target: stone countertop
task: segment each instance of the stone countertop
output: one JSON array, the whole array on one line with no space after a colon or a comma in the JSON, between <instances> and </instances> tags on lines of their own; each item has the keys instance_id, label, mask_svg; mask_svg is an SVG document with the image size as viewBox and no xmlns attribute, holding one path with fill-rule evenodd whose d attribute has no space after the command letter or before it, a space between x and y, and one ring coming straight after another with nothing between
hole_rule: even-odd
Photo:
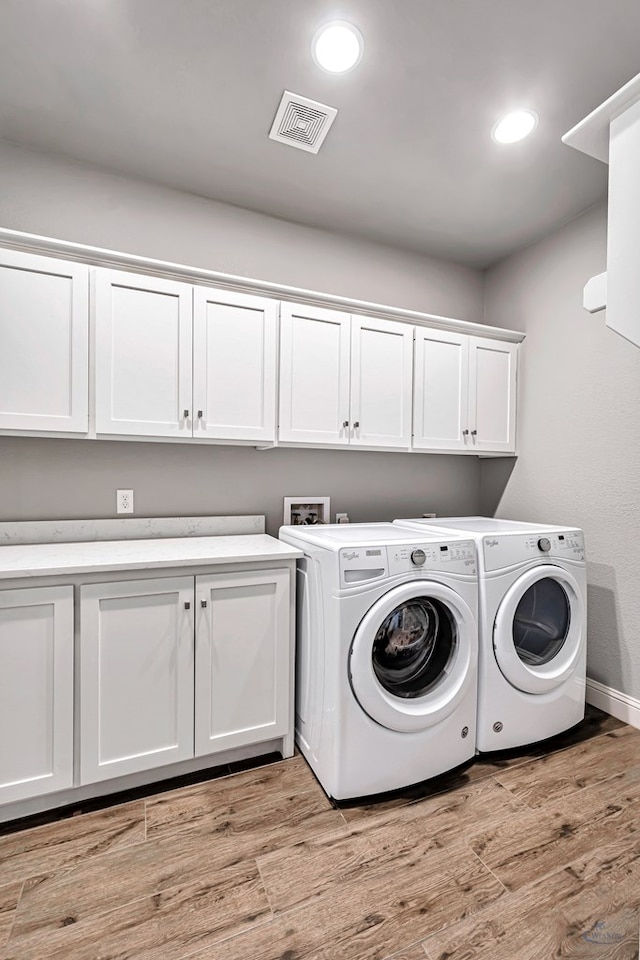
<instances>
[{"instance_id":1,"label":"stone countertop","mask_svg":"<svg viewBox=\"0 0 640 960\"><path fill-rule=\"evenodd\" d=\"M54 543L0 546L0 579L51 576L68 574L161 569L166 568L204 566L223 564L277 561L295 559L303 555L300 550L265 534L231 536L187 537L156 539Z\"/></svg>"}]
</instances>

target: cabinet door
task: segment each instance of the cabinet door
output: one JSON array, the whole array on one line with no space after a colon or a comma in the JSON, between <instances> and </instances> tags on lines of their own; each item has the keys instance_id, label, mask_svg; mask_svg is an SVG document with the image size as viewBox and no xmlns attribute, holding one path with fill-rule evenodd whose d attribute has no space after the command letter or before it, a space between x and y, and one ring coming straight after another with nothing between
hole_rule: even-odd
<instances>
[{"instance_id":1,"label":"cabinet door","mask_svg":"<svg viewBox=\"0 0 640 960\"><path fill-rule=\"evenodd\" d=\"M7 803L61 790L73 786L73 586L0 591L0 803Z\"/></svg>"},{"instance_id":2,"label":"cabinet door","mask_svg":"<svg viewBox=\"0 0 640 960\"><path fill-rule=\"evenodd\" d=\"M279 440L307 443L348 445L349 441L350 315L343 312L282 303L281 311Z\"/></svg>"},{"instance_id":3,"label":"cabinet door","mask_svg":"<svg viewBox=\"0 0 640 960\"><path fill-rule=\"evenodd\" d=\"M283 736L287 733L290 725L291 683L290 585L288 569L277 568L265 571L242 572L196 577L197 613L196 632L195 753L200 756L226 749Z\"/></svg>"},{"instance_id":4,"label":"cabinet door","mask_svg":"<svg viewBox=\"0 0 640 960\"><path fill-rule=\"evenodd\" d=\"M468 420L468 373L469 337L464 334L418 327L416 331L415 347L413 447L419 449L462 450L470 446Z\"/></svg>"},{"instance_id":5,"label":"cabinet door","mask_svg":"<svg viewBox=\"0 0 640 960\"><path fill-rule=\"evenodd\" d=\"M515 453L517 344L481 338L470 337L469 377L469 417L472 447L479 452Z\"/></svg>"},{"instance_id":6,"label":"cabinet door","mask_svg":"<svg viewBox=\"0 0 640 960\"><path fill-rule=\"evenodd\" d=\"M98 433L171 437L192 436L192 288L189 284L117 271L96 270L94 279L96 348L96 429Z\"/></svg>"},{"instance_id":7,"label":"cabinet door","mask_svg":"<svg viewBox=\"0 0 640 960\"><path fill-rule=\"evenodd\" d=\"M351 445L356 446L376 446L408 448L411 440L411 418L413 327L404 323L353 316L351 350Z\"/></svg>"},{"instance_id":8,"label":"cabinet door","mask_svg":"<svg viewBox=\"0 0 640 960\"><path fill-rule=\"evenodd\" d=\"M275 440L276 424L277 301L196 286L194 292L194 437L266 442Z\"/></svg>"},{"instance_id":9,"label":"cabinet door","mask_svg":"<svg viewBox=\"0 0 640 960\"><path fill-rule=\"evenodd\" d=\"M85 784L153 768L193 757L193 577L183 577L85 585L81 589L80 707L81 723L81 782Z\"/></svg>"},{"instance_id":10,"label":"cabinet door","mask_svg":"<svg viewBox=\"0 0 640 960\"><path fill-rule=\"evenodd\" d=\"M87 266L3 249L0 253L0 429L66 432L88 432L88 335L89 319L88 286L89 271Z\"/></svg>"}]
</instances>

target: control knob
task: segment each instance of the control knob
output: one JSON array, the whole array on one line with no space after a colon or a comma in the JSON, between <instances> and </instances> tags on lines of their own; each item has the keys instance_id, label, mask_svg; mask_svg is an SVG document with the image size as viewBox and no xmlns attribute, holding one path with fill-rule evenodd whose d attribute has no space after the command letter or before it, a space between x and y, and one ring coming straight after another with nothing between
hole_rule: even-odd
<instances>
[{"instance_id":1,"label":"control knob","mask_svg":"<svg viewBox=\"0 0 640 960\"><path fill-rule=\"evenodd\" d=\"M543 552L547 552L551 549L551 544L549 539L545 537L539 539L537 544L539 549Z\"/></svg>"},{"instance_id":2,"label":"control knob","mask_svg":"<svg viewBox=\"0 0 640 960\"><path fill-rule=\"evenodd\" d=\"M426 556L425 551L419 548L412 551L411 556L411 560L413 564L417 566L423 566L426 560Z\"/></svg>"}]
</instances>

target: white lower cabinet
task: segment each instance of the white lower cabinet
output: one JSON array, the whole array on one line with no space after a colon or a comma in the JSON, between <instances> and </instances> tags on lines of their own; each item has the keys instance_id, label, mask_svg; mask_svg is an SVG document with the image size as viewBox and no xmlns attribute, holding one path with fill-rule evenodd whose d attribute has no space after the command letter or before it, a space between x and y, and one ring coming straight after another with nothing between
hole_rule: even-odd
<instances>
[{"instance_id":1,"label":"white lower cabinet","mask_svg":"<svg viewBox=\"0 0 640 960\"><path fill-rule=\"evenodd\" d=\"M196 583L195 755L198 756L286 735L290 720L290 677L289 570L282 568L259 572L243 572L197 577Z\"/></svg>"},{"instance_id":2,"label":"white lower cabinet","mask_svg":"<svg viewBox=\"0 0 640 960\"><path fill-rule=\"evenodd\" d=\"M9 803L61 790L73 785L73 586L0 590L0 804Z\"/></svg>"},{"instance_id":3,"label":"white lower cabinet","mask_svg":"<svg viewBox=\"0 0 640 960\"><path fill-rule=\"evenodd\" d=\"M291 721L290 667L291 659L290 609L290 573L287 567L206 575L95 584L81 586L80 681L80 783L93 783L288 735Z\"/></svg>"},{"instance_id":4,"label":"white lower cabinet","mask_svg":"<svg viewBox=\"0 0 640 960\"><path fill-rule=\"evenodd\" d=\"M176 762L193 757L193 576L85 585L81 587L80 700L80 779L83 785Z\"/></svg>"}]
</instances>

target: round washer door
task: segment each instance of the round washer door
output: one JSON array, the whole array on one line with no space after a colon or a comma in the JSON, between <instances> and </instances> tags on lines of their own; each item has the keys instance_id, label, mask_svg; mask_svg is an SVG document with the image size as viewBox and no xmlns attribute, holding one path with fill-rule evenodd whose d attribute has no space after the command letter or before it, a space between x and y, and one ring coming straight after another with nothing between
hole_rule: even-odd
<instances>
[{"instance_id":1,"label":"round washer door","mask_svg":"<svg viewBox=\"0 0 640 960\"><path fill-rule=\"evenodd\" d=\"M551 564L533 567L515 581L506 593L498 609L494 625L493 642L496 661L505 679L513 686L526 693L540 694L558 687L570 677L580 656L583 640L585 611L580 588L571 572Z\"/></svg>"},{"instance_id":2,"label":"round washer door","mask_svg":"<svg viewBox=\"0 0 640 960\"><path fill-rule=\"evenodd\" d=\"M445 585L428 581L415 581L395 588L376 601L359 624L350 648L349 670L352 689L362 709L374 720L386 728L400 732L414 732L433 726L451 713L466 695L474 676L477 659L477 626L473 613L462 597Z\"/></svg>"}]
</instances>

